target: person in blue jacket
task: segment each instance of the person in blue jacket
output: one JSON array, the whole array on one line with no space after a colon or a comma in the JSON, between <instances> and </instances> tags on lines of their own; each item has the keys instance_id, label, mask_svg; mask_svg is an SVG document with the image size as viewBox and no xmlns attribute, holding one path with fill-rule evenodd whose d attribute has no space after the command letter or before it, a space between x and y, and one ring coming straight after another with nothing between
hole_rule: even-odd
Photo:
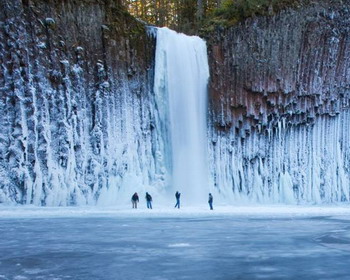
<instances>
[{"instance_id":1,"label":"person in blue jacket","mask_svg":"<svg viewBox=\"0 0 350 280\"><path fill-rule=\"evenodd\" d=\"M181 193L179 193L178 190L175 194L176 199L176 203L174 208L180 208L180 199Z\"/></svg>"},{"instance_id":2,"label":"person in blue jacket","mask_svg":"<svg viewBox=\"0 0 350 280\"><path fill-rule=\"evenodd\" d=\"M209 197L208 201L210 208L210 210L213 210L213 197L211 193L209 193Z\"/></svg>"},{"instance_id":3,"label":"person in blue jacket","mask_svg":"<svg viewBox=\"0 0 350 280\"><path fill-rule=\"evenodd\" d=\"M147 204L147 207L148 209L152 209L152 196L147 192L146 191L146 196L145 196Z\"/></svg>"}]
</instances>

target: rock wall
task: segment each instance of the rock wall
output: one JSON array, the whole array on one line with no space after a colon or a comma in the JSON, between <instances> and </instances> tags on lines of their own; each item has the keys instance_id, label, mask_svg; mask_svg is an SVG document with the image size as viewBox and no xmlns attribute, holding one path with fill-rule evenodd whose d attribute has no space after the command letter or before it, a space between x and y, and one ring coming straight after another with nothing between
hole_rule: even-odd
<instances>
[{"instance_id":1,"label":"rock wall","mask_svg":"<svg viewBox=\"0 0 350 280\"><path fill-rule=\"evenodd\" d=\"M159 195L168 188L167 165L165 157L165 143L162 136L159 112L153 91L154 67L154 37L148 36L144 26L124 12L118 1L106 0L21 0L0 0L0 202L42 205L111 204L128 201L132 192L146 190ZM350 181L350 112L349 108L350 78L350 5L348 1L322 0L296 10L288 9L273 16L253 18L229 29L218 29L207 37L210 67L208 141L212 191L217 198L227 199L231 203L249 202L314 203L348 201Z\"/></svg>"},{"instance_id":2,"label":"rock wall","mask_svg":"<svg viewBox=\"0 0 350 280\"><path fill-rule=\"evenodd\" d=\"M321 1L296 9L288 9L273 16L253 18L227 29L218 29L208 37L210 66L211 70L209 144L213 181L218 190L238 201L294 202L303 201L319 202L324 201L341 201L349 199L349 147L350 49L350 1Z\"/></svg>"},{"instance_id":3,"label":"rock wall","mask_svg":"<svg viewBox=\"0 0 350 280\"><path fill-rule=\"evenodd\" d=\"M152 91L154 54L154 39L147 34L144 26L132 18L120 8L118 1L106 0L57 1L53 0L0 0L0 149L0 202L11 202L41 205L100 204L114 203L118 192L126 185L132 184L136 190L149 184L155 185L163 179L156 153L156 142L152 131L154 114ZM148 166L147 170L141 166Z\"/></svg>"}]
</instances>

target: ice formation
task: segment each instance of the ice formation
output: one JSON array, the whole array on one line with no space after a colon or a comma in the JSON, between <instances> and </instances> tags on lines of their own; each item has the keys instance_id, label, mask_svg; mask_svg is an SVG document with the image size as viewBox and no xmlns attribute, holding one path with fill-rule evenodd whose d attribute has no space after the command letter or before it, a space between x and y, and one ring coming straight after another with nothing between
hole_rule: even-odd
<instances>
[{"instance_id":1,"label":"ice formation","mask_svg":"<svg viewBox=\"0 0 350 280\"><path fill-rule=\"evenodd\" d=\"M350 111L345 111L335 117L325 116L318 118L314 124L299 126L286 126L282 120L277 128L271 130L270 134L256 132L244 139L240 138L233 132L223 135L213 132L213 142L210 146L211 171L214 179L216 188L221 192L223 197L230 201L243 202L272 203L289 203L312 202L312 203L349 201L349 190L350 182L349 178L350 134Z\"/></svg>"},{"instance_id":2,"label":"ice formation","mask_svg":"<svg viewBox=\"0 0 350 280\"><path fill-rule=\"evenodd\" d=\"M51 59L57 62L47 65L47 44L34 36L26 40L18 40L27 34L24 26L18 23L17 28L0 34L0 62L11 56L11 63L2 65L0 108L0 149L1 163L0 202L42 205L112 205L128 203L133 192L138 191L142 198L145 191L149 191L157 201L169 197L173 198L174 191L179 190L191 204L205 202L209 191L214 192L215 202L225 200L231 204L256 202L261 203L339 202L349 200L350 112L342 108L333 115L329 114L314 116L311 123L286 124L284 118L277 115L278 122L260 131L256 129L245 135L244 122L237 133L235 126L224 130L216 126L211 116L207 117L207 82L209 75L205 42L197 37L186 36L162 27L150 33L157 37L154 77L151 69L139 73L138 62L130 55L134 50L126 48L129 56L127 66L113 73L114 61L99 61L87 68L83 57L86 50L78 45L74 50L74 59L61 54L59 50L52 50ZM118 45L109 46L109 55L118 53ZM120 67L127 55L123 54L118 62ZM11 48L3 46L5 35ZM34 47L28 48L29 40ZM20 51L12 52L13 47Z\"/></svg>"}]
</instances>

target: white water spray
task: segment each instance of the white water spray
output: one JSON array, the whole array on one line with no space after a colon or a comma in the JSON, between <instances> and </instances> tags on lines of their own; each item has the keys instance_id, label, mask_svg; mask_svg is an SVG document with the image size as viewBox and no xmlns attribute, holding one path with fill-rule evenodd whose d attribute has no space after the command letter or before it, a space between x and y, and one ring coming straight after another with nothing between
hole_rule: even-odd
<instances>
[{"instance_id":1,"label":"white water spray","mask_svg":"<svg viewBox=\"0 0 350 280\"><path fill-rule=\"evenodd\" d=\"M187 36L165 28L158 28L157 33L156 60L155 69L155 83L154 88L157 101L159 114L162 124L162 133L164 138L166 158L168 156L168 163L170 187L172 191L178 190L183 193L184 200L193 203L205 202L209 189L207 159L207 126L206 122L207 114L207 84L209 76L206 42L196 36Z\"/></svg>"}]
</instances>

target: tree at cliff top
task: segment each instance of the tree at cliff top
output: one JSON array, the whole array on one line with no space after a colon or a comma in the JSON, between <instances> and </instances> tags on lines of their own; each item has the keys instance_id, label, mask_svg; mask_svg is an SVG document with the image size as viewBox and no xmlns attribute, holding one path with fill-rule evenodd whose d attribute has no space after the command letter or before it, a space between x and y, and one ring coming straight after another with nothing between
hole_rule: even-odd
<instances>
[{"instance_id":1,"label":"tree at cliff top","mask_svg":"<svg viewBox=\"0 0 350 280\"><path fill-rule=\"evenodd\" d=\"M254 16L267 15L271 15L280 10L287 7L295 7L303 3L309 2L309 0L219 0L132 0L122 0L123 4L132 15L156 26L167 26L176 30L189 33L193 33L202 28L206 29L210 26L220 25L229 26L247 18Z\"/></svg>"},{"instance_id":2,"label":"tree at cliff top","mask_svg":"<svg viewBox=\"0 0 350 280\"><path fill-rule=\"evenodd\" d=\"M219 8L215 10L213 15L215 19L220 21L220 18L224 23L229 25L253 16L266 15L270 15L279 10L288 7L293 7L303 2L299 0L223 0Z\"/></svg>"},{"instance_id":3,"label":"tree at cliff top","mask_svg":"<svg viewBox=\"0 0 350 280\"><path fill-rule=\"evenodd\" d=\"M196 30L199 24L215 9L220 6L221 0L148 0L123 0L124 5L132 15L145 21L148 23L160 26L167 26L174 29L189 32Z\"/></svg>"}]
</instances>

